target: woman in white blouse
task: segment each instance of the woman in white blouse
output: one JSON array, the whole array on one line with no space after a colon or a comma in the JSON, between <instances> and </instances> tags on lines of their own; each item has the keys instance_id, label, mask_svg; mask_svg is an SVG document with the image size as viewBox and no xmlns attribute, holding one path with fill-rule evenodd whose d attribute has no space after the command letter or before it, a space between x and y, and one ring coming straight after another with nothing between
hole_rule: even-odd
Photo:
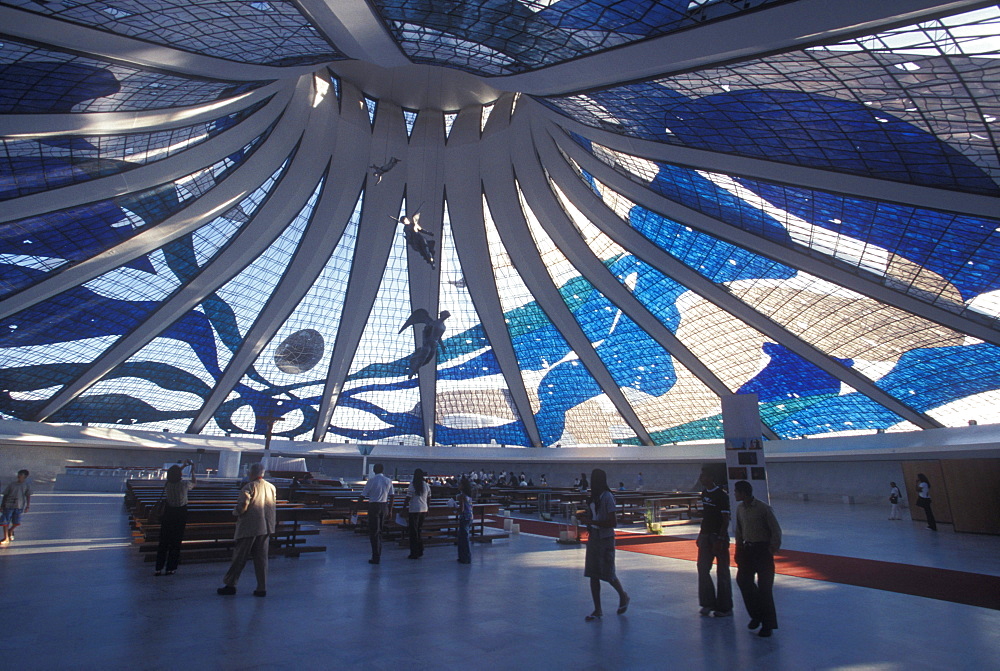
<instances>
[{"instance_id":1,"label":"woman in white blouse","mask_svg":"<svg viewBox=\"0 0 1000 671\"><path fill-rule=\"evenodd\" d=\"M409 514L408 525L408 530L410 549L409 559L419 559L424 554L424 545L422 537L422 528L428 509L431 490L430 484L425 481L425 474L422 469L416 468L414 473L413 479L407 490L406 502Z\"/></svg>"}]
</instances>

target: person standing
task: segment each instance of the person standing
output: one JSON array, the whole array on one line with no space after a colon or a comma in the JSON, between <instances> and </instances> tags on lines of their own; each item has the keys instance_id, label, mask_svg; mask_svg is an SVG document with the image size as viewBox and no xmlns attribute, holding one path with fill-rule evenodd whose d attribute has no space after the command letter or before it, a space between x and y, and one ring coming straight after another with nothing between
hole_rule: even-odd
<instances>
[{"instance_id":1,"label":"person standing","mask_svg":"<svg viewBox=\"0 0 1000 671\"><path fill-rule=\"evenodd\" d=\"M937 531L937 526L935 517L931 507L931 486L926 476L922 473L917 473L917 488L918 494L917 505L924 509L927 523L927 529Z\"/></svg>"},{"instance_id":2,"label":"person standing","mask_svg":"<svg viewBox=\"0 0 1000 671\"><path fill-rule=\"evenodd\" d=\"M383 474L384 466L380 463L376 463L373 467L374 476L367 481L359 499L359 505L367 498L369 502L368 509L368 525L372 555L369 560L369 564L379 564L382 548L382 533L385 519L388 513L390 496L393 492L393 482Z\"/></svg>"},{"instance_id":3,"label":"person standing","mask_svg":"<svg viewBox=\"0 0 1000 671\"><path fill-rule=\"evenodd\" d=\"M0 541L0 545L14 540L14 531L21 523L22 515L28 511L30 506L31 490L28 481L29 472L26 468L18 471L16 481L9 483L3 491L2 502L0 506L0 524L3 528L3 537Z\"/></svg>"},{"instance_id":4,"label":"person standing","mask_svg":"<svg viewBox=\"0 0 1000 671\"><path fill-rule=\"evenodd\" d=\"M408 533L410 549L409 559L420 559L424 553L424 545L422 535L422 529L429 506L431 487L425 480L423 469L417 468L414 472L413 479L407 490L408 518Z\"/></svg>"},{"instance_id":5,"label":"person standing","mask_svg":"<svg viewBox=\"0 0 1000 671\"><path fill-rule=\"evenodd\" d=\"M706 469L702 469L700 477L700 481L703 487L701 494L701 503L703 514L700 532L697 541L697 563L700 611L701 616L727 617L732 615L733 603L729 559L729 542L730 502L728 494L715 481L714 476ZM716 564L717 586L713 584L711 573L713 562Z\"/></svg>"},{"instance_id":6,"label":"person standing","mask_svg":"<svg viewBox=\"0 0 1000 671\"><path fill-rule=\"evenodd\" d=\"M236 542L231 565L224 577L224 586L217 589L219 595L236 595L236 585L248 558L252 558L254 566L257 585L253 596L266 597L269 545L269 537L276 529L276 490L274 486L263 479L265 468L262 463L258 462L251 465L248 476L250 481L241 489L240 497L232 513L237 517L236 530L234 536Z\"/></svg>"},{"instance_id":7,"label":"person standing","mask_svg":"<svg viewBox=\"0 0 1000 671\"><path fill-rule=\"evenodd\" d=\"M644 487L644 480L642 472L638 472L637 477L636 475L635 481L636 491L642 491Z\"/></svg>"},{"instance_id":8,"label":"person standing","mask_svg":"<svg viewBox=\"0 0 1000 671\"><path fill-rule=\"evenodd\" d=\"M600 596L600 580L606 581L615 589L619 596L618 614L624 614L628 609L630 598L623 588L616 574L615 565L615 529L617 525L617 515L615 498L608 485L606 472L601 469L593 469L591 476L590 495L587 501L587 511L583 514L588 530L588 537L585 560L585 577L589 577L594 609L591 614L585 617L586 622L601 618L603 614Z\"/></svg>"},{"instance_id":9,"label":"person standing","mask_svg":"<svg viewBox=\"0 0 1000 671\"><path fill-rule=\"evenodd\" d=\"M459 522L457 543L458 549L458 563L472 564L471 545L471 528L473 520L473 497L471 485L467 479L463 477L459 487L460 491L457 498L458 508L458 522Z\"/></svg>"},{"instance_id":10,"label":"person standing","mask_svg":"<svg viewBox=\"0 0 1000 671\"><path fill-rule=\"evenodd\" d=\"M895 482L890 482L890 490L889 501L891 506L890 511L889 520L902 520L899 505L901 497L901 493Z\"/></svg>"},{"instance_id":11,"label":"person standing","mask_svg":"<svg viewBox=\"0 0 1000 671\"><path fill-rule=\"evenodd\" d=\"M741 503L737 506L735 540L736 544L737 582L745 605L751 619L747 627L752 630L760 627L759 637L770 637L777 626L776 612L773 597L773 585L775 572L774 555L781 546L781 530L771 507L753 497L753 487L748 481L739 481L734 486L735 499Z\"/></svg>"},{"instance_id":12,"label":"person standing","mask_svg":"<svg viewBox=\"0 0 1000 671\"><path fill-rule=\"evenodd\" d=\"M186 526L188 498L188 492L196 486L196 476L192 468L190 472L190 480L182 480L183 469L178 463L168 468L167 479L164 489L165 507L160 522L160 528L154 576L160 576L165 567L166 575L173 575L179 564L180 552Z\"/></svg>"}]
</instances>

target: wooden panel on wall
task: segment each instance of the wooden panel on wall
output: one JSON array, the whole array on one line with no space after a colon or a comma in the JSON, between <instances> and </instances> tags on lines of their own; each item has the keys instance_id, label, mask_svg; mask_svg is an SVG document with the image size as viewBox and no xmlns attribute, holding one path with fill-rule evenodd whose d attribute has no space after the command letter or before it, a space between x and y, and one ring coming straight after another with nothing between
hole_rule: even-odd
<instances>
[{"instance_id":1,"label":"wooden panel on wall","mask_svg":"<svg viewBox=\"0 0 1000 671\"><path fill-rule=\"evenodd\" d=\"M959 459L955 460L944 460L940 462L947 487L955 531L977 533L1000 534L1000 459ZM936 499L934 511L937 516Z\"/></svg>"},{"instance_id":2,"label":"wooden panel on wall","mask_svg":"<svg viewBox=\"0 0 1000 671\"><path fill-rule=\"evenodd\" d=\"M923 473L927 478L931 487L932 510L938 523L952 523L952 516L949 500L947 483L939 460L927 461L905 461L901 462L904 475L907 500L912 519L920 521L927 521L923 509L916 505L917 500L916 477L918 473Z\"/></svg>"}]
</instances>

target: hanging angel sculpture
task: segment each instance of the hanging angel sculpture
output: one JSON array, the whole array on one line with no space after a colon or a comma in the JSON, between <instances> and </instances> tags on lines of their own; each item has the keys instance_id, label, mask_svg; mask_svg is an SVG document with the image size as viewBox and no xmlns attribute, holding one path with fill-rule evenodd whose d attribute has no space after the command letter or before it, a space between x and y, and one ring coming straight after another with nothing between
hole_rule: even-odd
<instances>
[{"instance_id":1,"label":"hanging angel sculpture","mask_svg":"<svg viewBox=\"0 0 1000 671\"><path fill-rule=\"evenodd\" d=\"M393 155L388 162L381 166L374 164L368 167L376 179L376 184L380 183L383 176L393 168L401 161Z\"/></svg>"},{"instance_id":2,"label":"hanging angel sculpture","mask_svg":"<svg viewBox=\"0 0 1000 671\"><path fill-rule=\"evenodd\" d=\"M416 375L420 368L433 360L439 343L445 330L445 320L450 317L450 312L445 310L440 312L437 319L432 318L426 309L420 308L414 310L399 331L400 333L407 328L419 324L424 324L422 335L421 344L409 358L407 371L408 379Z\"/></svg>"},{"instance_id":3,"label":"hanging angel sculpture","mask_svg":"<svg viewBox=\"0 0 1000 671\"><path fill-rule=\"evenodd\" d=\"M433 233L419 226L420 213L419 212L410 217L405 215L398 220L403 226L403 230L407 245L419 254L434 269L435 265L436 242L433 238Z\"/></svg>"}]
</instances>

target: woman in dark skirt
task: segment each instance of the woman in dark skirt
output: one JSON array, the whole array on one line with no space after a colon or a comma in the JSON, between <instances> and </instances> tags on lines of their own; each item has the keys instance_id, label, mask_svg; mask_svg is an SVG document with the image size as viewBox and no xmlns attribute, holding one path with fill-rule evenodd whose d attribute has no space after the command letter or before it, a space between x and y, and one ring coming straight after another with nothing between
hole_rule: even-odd
<instances>
[{"instance_id":1,"label":"woman in dark skirt","mask_svg":"<svg viewBox=\"0 0 1000 671\"><path fill-rule=\"evenodd\" d=\"M600 600L601 580L607 582L617 591L619 598L618 614L623 614L627 611L630 599L618 580L615 570L615 528L617 524L616 505L615 498L607 483L607 474L601 469L593 469L590 481L590 496L587 500L587 510L584 515L588 530L585 564L585 577L589 577L594 607L593 612L585 618L586 622L601 618L603 614Z\"/></svg>"}]
</instances>

